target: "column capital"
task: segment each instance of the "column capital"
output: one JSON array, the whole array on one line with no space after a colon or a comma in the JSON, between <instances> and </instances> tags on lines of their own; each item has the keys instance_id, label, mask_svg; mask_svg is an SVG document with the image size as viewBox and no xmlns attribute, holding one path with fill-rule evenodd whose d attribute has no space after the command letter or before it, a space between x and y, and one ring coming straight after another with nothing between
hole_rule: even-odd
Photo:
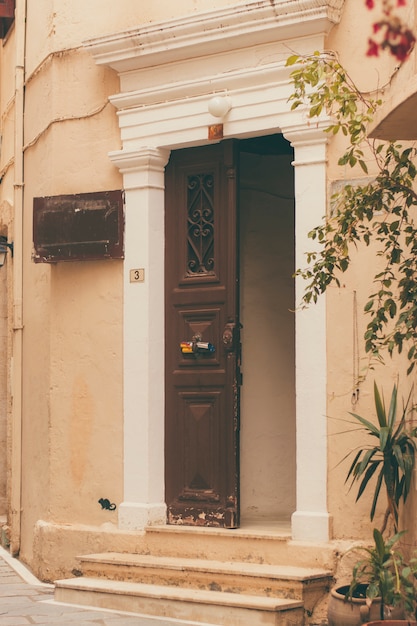
<instances>
[{"instance_id":1,"label":"column capital","mask_svg":"<svg viewBox=\"0 0 417 626\"><path fill-rule=\"evenodd\" d=\"M305 124L298 124L290 127L282 128L283 135L291 144L294 149L294 157L293 166L299 166L307 165L310 166L316 164L318 165L325 164L327 159L327 147L329 136L324 131L330 124L329 118L322 118L316 121L312 122L310 127Z\"/></svg>"},{"instance_id":2,"label":"column capital","mask_svg":"<svg viewBox=\"0 0 417 626\"><path fill-rule=\"evenodd\" d=\"M145 188L151 188L164 189L164 177L165 167L168 162L170 155L170 150L162 148L145 146L134 150L127 151L122 150L109 153L110 158L124 176L124 189Z\"/></svg>"},{"instance_id":3,"label":"column capital","mask_svg":"<svg viewBox=\"0 0 417 626\"><path fill-rule=\"evenodd\" d=\"M329 138L327 133L324 132L327 127L331 124L331 119L326 116L318 118L310 119L309 124L303 119L302 122L286 127L281 127L281 131L286 139L290 142L293 147L304 146L310 146L323 144L327 144Z\"/></svg>"}]
</instances>

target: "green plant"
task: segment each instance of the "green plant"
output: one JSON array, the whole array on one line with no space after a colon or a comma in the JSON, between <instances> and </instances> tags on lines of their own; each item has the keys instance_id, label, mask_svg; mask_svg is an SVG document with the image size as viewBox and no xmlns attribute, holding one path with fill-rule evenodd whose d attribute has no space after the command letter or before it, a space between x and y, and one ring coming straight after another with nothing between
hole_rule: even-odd
<instances>
[{"instance_id":1,"label":"green plant","mask_svg":"<svg viewBox=\"0 0 417 626\"><path fill-rule=\"evenodd\" d=\"M368 486L372 477L376 476L376 480L370 514L371 521L373 520L382 485L384 485L388 504L381 533L385 530L387 520L390 515L393 521L395 531L398 532L399 503L406 502L409 493L415 465L415 457L417 449L415 439L417 432L417 428L407 429L407 415L410 396L403 407L400 417L397 421L397 388L394 384L388 409L386 408L384 399L381 395L375 382L374 391L375 408L378 424L374 423L355 413L350 413L363 428L365 432L375 443L361 448L356 453L347 475L346 482L351 479L351 485L359 481L359 486L356 501L360 498Z\"/></svg>"},{"instance_id":2,"label":"green plant","mask_svg":"<svg viewBox=\"0 0 417 626\"><path fill-rule=\"evenodd\" d=\"M364 310L370 319L364 335L366 351L373 360L383 360L383 352L406 351L409 362L408 373L413 369L417 360L417 226L415 221L417 194L414 188L417 171L414 161L417 153L415 147L404 147L396 142L382 142L371 139L367 133L369 125L382 103L380 99L361 92L334 54L317 52L307 57L293 55L287 59L287 65L296 67L291 73L294 89L289 99L293 108L305 107L309 118L316 118L327 114L330 121L325 131L331 136L341 133L346 137L346 148L338 161L339 165L358 169L362 176L372 174L361 184L346 184L332 197L331 210L321 223L308 234L319 245L307 255L307 267L296 272L307 281L302 305L312 303L332 284L340 285L340 276L350 267L352 251L361 244L368 247L374 241L381 261L380 269L370 280L372 288Z\"/></svg>"},{"instance_id":3,"label":"green plant","mask_svg":"<svg viewBox=\"0 0 417 626\"><path fill-rule=\"evenodd\" d=\"M353 548L365 554L353 567L352 579L346 596L348 600L357 595L358 589L363 590L369 606L376 598L381 598L381 619L385 620L389 613L390 608L401 605L404 609L406 614L415 618L417 614L417 559L413 557L407 562L404 558L400 549L395 548L405 531L396 534L386 541L378 529L373 529L374 547Z\"/></svg>"}]
</instances>

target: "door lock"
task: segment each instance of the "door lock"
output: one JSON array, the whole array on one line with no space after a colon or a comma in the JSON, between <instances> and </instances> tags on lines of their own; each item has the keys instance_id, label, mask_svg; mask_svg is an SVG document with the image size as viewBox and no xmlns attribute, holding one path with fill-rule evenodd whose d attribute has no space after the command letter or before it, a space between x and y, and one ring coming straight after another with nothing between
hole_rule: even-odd
<instances>
[{"instance_id":1,"label":"door lock","mask_svg":"<svg viewBox=\"0 0 417 626\"><path fill-rule=\"evenodd\" d=\"M198 355L206 353L215 353L215 346L211 343L202 341L201 335L195 335L191 341L184 341L180 343L180 349L183 354L191 354Z\"/></svg>"},{"instance_id":2,"label":"door lock","mask_svg":"<svg viewBox=\"0 0 417 626\"><path fill-rule=\"evenodd\" d=\"M222 340L224 348L226 352L236 352L240 345L240 332L241 324L237 324L232 322L230 322L225 325L222 336Z\"/></svg>"}]
</instances>

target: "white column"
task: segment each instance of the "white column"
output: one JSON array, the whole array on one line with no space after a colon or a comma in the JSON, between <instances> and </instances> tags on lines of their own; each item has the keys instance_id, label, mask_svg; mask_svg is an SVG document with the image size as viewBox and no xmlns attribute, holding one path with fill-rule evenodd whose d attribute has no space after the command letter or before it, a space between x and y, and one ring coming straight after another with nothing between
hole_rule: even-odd
<instances>
[{"instance_id":1,"label":"white column","mask_svg":"<svg viewBox=\"0 0 417 626\"><path fill-rule=\"evenodd\" d=\"M169 157L169 151L146 147L130 152L121 151L109 154L111 159L123 174L125 197L125 250L124 275L124 500L119 507L119 527L128 530L142 529L151 524L166 523L166 510L164 494L164 267L164 169ZM131 276L131 270L140 270L139 274Z\"/></svg>"},{"instance_id":2,"label":"white column","mask_svg":"<svg viewBox=\"0 0 417 626\"><path fill-rule=\"evenodd\" d=\"M304 310L297 310L296 315L296 497L297 508L292 517L292 536L295 541L326 541L331 537L330 518L327 509L327 432L326 405L326 321L325 298L323 295L317 303ZM306 267L305 253L314 249L315 243L307 237L308 232L321 222L326 212L326 136L320 127L309 128L305 126L284 130L284 134L294 148L295 183L296 247L296 268ZM306 284L302 278L296 278L296 305L300 304Z\"/></svg>"}]
</instances>

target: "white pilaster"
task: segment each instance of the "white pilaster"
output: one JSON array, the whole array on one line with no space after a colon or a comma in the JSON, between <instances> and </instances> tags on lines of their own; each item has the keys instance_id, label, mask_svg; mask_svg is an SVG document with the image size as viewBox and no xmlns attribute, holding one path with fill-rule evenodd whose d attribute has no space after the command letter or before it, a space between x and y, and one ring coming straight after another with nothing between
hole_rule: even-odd
<instances>
[{"instance_id":1,"label":"white pilaster","mask_svg":"<svg viewBox=\"0 0 417 626\"><path fill-rule=\"evenodd\" d=\"M144 147L133 152L116 152L109 155L123 175L125 194L125 251L124 276L124 501L119 507L119 528L131 530L142 529L153 523L166 523L166 508L164 498L164 232L164 169L169 157L169 150ZM144 270L144 282L131 282L130 270Z\"/></svg>"},{"instance_id":2,"label":"white pilaster","mask_svg":"<svg viewBox=\"0 0 417 626\"><path fill-rule=\"evenodd\" d=\"M305 541L328 541L331 535L330 518L327 509L327 430L326 407L326 321L325 298L321 297L317 303L304 310L297 310L296 317L296 461L297 466L296 497L297 508L292 517L292 535L294 540ZM284 134L294 148L296 223L296 268L305 267L307 263L305 253L314 249L315 243L307 237L309 231L322 222L326 209L326 137L320 123L318 127L310 128L306 126L284 130ZM296 281L296 303L300 304L306 284L300 276Z\"/></svg>"}]
</instances>

